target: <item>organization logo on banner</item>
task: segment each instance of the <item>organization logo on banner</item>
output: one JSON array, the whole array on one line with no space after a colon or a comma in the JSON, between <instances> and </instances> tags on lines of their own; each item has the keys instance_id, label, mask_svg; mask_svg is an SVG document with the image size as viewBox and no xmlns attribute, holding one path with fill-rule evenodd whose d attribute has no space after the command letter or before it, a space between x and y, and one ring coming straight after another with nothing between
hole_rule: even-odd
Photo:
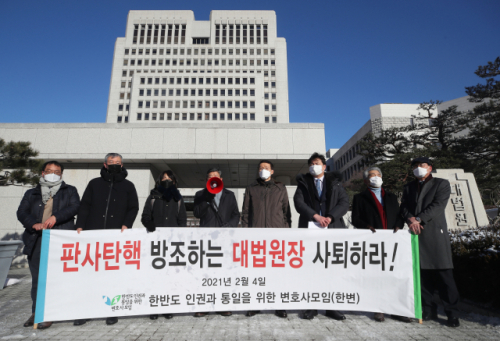
<instances>
[{"instance_id":1,"label":"organization logo on banner","mask_svg":"<svg viewBox=\"0 0 500 341\"><path fill-rule=\"evenodd\" d=\"M105 304L111 306L117 305L121 298L121 295L118 295L111 299L107 296L104 296L102 297Z\"/></svg>"}]
</instances>

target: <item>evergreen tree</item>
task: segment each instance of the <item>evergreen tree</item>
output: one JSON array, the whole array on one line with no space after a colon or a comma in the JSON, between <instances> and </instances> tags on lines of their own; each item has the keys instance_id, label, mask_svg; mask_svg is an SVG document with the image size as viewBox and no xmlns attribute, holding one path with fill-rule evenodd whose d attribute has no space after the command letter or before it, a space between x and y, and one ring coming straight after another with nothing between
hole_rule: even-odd
<instances>
[{"instance_id":1,"label":"evergreen tree","mask_svg":"<svg viewBox=\"0 0 500 341\"><path fill-rule=\"evenodd\" d=\"M9 142L7 143L0 137L0 186L13 185L20 185L29 184L36 185L38 182L43 160L33 159L38 156L38 152L31 147L31 142Z\"/></svg>"}]
</instances>

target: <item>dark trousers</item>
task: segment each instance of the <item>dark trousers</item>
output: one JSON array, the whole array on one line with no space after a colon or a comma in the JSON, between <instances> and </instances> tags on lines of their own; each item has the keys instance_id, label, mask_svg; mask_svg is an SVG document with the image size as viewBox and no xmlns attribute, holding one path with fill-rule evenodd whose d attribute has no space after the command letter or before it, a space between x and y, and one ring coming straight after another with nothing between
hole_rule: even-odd
<instances>
[{"instance_id":1,"label":"dark trousers","mask_svg":"<svg viewBox=\"0 0 500 341\"><path fill-rule=\"evenodd\" d=\"M445 312L449 318L454 318L458 317L458 304L460 299L457 287L456 286L453 275L453 269L440 269L436 270L430 269L421 269L421 289L423 312L430 312L437 309L437 304L433 302L433 296L435 291L438 291L440 299L442 300Z\"/></svg>"},{"instance_id":2,"label":"dark trousers","mask_svg":"<svg viewBox=\"0 0 500 341\"><path fill-rule=\"evenodd\" d=\"M31 255L28 259L29 268L31 273L32 279L31 297L32 299L32 313L35 313L36 306L37 292L39 272L40 259L41 253L41 241L43 237L39 236L35 244Z\"/></svg>"}]
</instances>

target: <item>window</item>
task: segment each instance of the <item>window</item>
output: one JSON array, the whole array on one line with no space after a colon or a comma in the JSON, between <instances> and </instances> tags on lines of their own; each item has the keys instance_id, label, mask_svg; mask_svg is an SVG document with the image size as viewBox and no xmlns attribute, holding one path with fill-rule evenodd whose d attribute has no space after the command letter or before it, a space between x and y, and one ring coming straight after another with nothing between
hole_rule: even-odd
<instances>
[{"instance_id":1,"label":"window","mask_svg":"<svg viewBox=\"0 0 500 341\"><path fill-rule=\"evenodd\" d=\"M165 116L165 114L164 113L160 113L160 118L158 119L163 120L164 120Z\"/></svg>"},{"instance_id":2,"label":"window","mask_svg":"<svg viewBox=\"0 0 500 341\"><path fill-rule=\"evenodd\" d=\"M225 120L225 115L226 114L222 113L220 115L220 120Z\"/></svg>"},{"instance_id":3,"label":"window","mask_svg":"<svg viewBox=\"0 0 500 341\"><path fill-rule=\"evenodd\" d=\"M271 82L271 86L272 88L276 88L276 82Z\"/></svg>"},{"instance_id":4,"label":"window","mask_svg":"<svg viewBox=\"0 0 500 341\"><path fill-rule=\"evenodd\" d=\"M255 108L255 101L250 101L250 108Z\"/></svg>"},{"instance_id":5,"label":"window","mask_svg":"<svg viewBox=\"0 0 500 341\"><path fill-rule=\"evenodd\" d=\"M255 96L255 91L256 90L252 89L250 91L250 96Z\"/></svg>"},{"instance_id":6,"label":"window","mask_svg":"<svg viewBox=\"0 0 500 341\"><path fill-rule=\"evenodd\" d=\"M159 94L159 90L158 89L154 89L154 96L158 96Z\"/></svg>"},{"instance_id":7,"label":"window","mask_svg":"<svg viewBox=\"0 0 500 341\"><path fill-rule=\"evenodd\" d=\"M121 82L121 88L125 88L126 86L126 82Z\"/></svg>"},{"instance_id":8,"label":"window","mask_svg":"<svg viewBox=\"0 0 500 341\"><path fill-rule=\"evenodd\" d=\"M190 120L195 120L195 114L194 113L190 113Z\"/></svg>"},{"instance_id":9,"label":"window","mask_svg":"<svg viewBox=\"0 0 500 341\"><path fill-rule=\"evenodd\" d=\"M161 96L166 96L166 89L162 89L161 92Z\"/></svg>"},{"instance_id":10,"label":"window","mask_svg":"<svg viewBox=\"0 0 500 341\"><path fill-rule=\"evenodd\" d=\"M269 123L269 116L265 116L265 123Z\"/></svg>"},{"instance_id":11,"label":"window","mask_svg":"<svg viewBox=\"0 0 500 341\"><path fill-rule=\"evenodd\" d=\"M250 78L250 84L255 84L255 78Z\"/></svg>"},{"instance_id":12,"label":"window","mask_svg":"<svg viewBox=\"0 0 500 341\"><path fill-rule=\"evenodd\" d=\"M269 99L269 93L265 93L264 96L265 99Z\"/></svg>"},{"instance_id":13,"label":"window","mask_svg":"<svg viewBox=\"0 0 500 341\"><path fill-rule=\"evenodd\" d=\"M264 87L267 88L269 87L269 82L264 82Z\"/></svg>"},{"instance_id":14,"label":"window","mask_svg":"<svg viewBox=\"0 0 500 341\"><path fill-rule=\"evenodd\" d=\"M140 78L140 84L145 84L145 78Z\"/></svg>"},{"instance_id":15,"label":"window","mask_svg":"<svg viewBox=\"0 0 500 341\"><path fill-rule=\"evenodd\" d=\"M276 105L273 104L272 107L272 111L276 111Z\"/></svg>"},{"instance_id":16,"label":"window","mask_svg":"<svg viewBox=\"0 0 500 341\"><path fill-rule=\"evenodd\" d=\"M149 120L149 113L145 113L144 116L144 120Z\"/></svg>"},{"instance_id":17,"label":"window","mask_svg":"<svg viewBox=\"0 0 500 341\"><path fill-rule=\"evenodd\" d=\"M143 101L139 101L138 104L138 108L142 108L143 106Z\"/></svg>"},{"instance_id":18,"label":"window","mask_svg":"<svg viewBox=\"0 0 500 341\"><path fill-rule=\"evenodd\" d=\"M148 108L150 108L150 101L146 101L145 103L145 107Z\"/></svg>"},{"instance_id":19,"label":"window","mask_svg":"<svg viewBox=\"0 0 500 341\"><path fill-rule=\"evenodd\" d=\"M235 115L235 120L240 120L240 115L241 114L237 113Z\"/></svg>"},{"instance_id":20,"label":"window","mask_svg":"<svg viewBox=\"0 0 500 341\"><path fill-rule=\"evenodd\" d=\"M267 103L265 106L265 111L269 111L269 106Z\"/></svg>"},{"instance_id":21,"label":"window","mask_svg":"<svg viewBox=\"0 0 500 341\"><path fill-rule=\"evenodd\" d=\"M179 113L175 113L175 120L179 120Z\"/></svg>"},{"instance_id":22,"label":"window","mask_svg":"<svg viewBox=\"0 0 500 341\"><path fill-rule=\"evenodd\" d=\"M228 89L227 92L228 92L228 96L232 96L233 94L233 90L232 89Z\"/></svg>"},{"instance_id":23,"label":"window","mask_svg":"<svg viewBox=\"0 0 500 341\"><path fill-rule=\"evenodd\" d=\"M232 120L232 113L228 113L227 116L227 120Z\"/></svg>"},{"instance_id":24,"label":"window","mask_svg":"<svg viewBox=\"0 0 500 341\"><path fill-rule=\"evenodd\" d=\"M209 113L205 113L205 120L209 120L210 118L210 114Z\"/></svg>"},{"instance_id":25,"label":"window","mask_svg":"<svg viewBox=\"0 0 500 341\"><path fill-rule=\"evenodd\" d=\"M157 114L156 113L152 113L152 120L157 120Z\"/></svg>"},{"instance_id":26,"label":"window","mask_svg":"<svg viewBox=\"0 0 500 341\"><path fill-rule=\"evenodd\" d=\"M171 113L167 113L167 120L170 120L168 121L172 120L172 114Z\"/></svg>"},{"instance_id":27,"label":"window","mask_svg":"<svg viewBox=\"0 0 500 341\"><path fill-rule=\"evenodd\" d=\"M182 120L187 120L187 113L183 113L182 116Z\"/></svg>"},{"instance_id":28,"label":"window","mask_svg":"<svg viewBox=\"0 0 500 341\"><path fill-rule=\"evenodd\" d=\"M202 120L202 115L203 114L199 113L197 115L197 120Z\"/></svg>"},{"instance_id":29,"label":"window","mask_svg":"<svg viewBox=\"0 0 500 341\"><path fill-rule=\"evenodd\" d=\"M272 99L275 100L276 98L276 93L272 93Z\"/></svg>"},{"instance_id":30,"label":"window","mask_svg":"<svg viewBox=\"0 0 500 341\"><path fill-rule=\"evenodd\" d=\"M142 114L141 113L137 113L137 120L142 120Z\"/></svg>"},{"instance_id":31,"label":"window","mask_svg":"<svg viewBox=\"0 0 500 341\"><path fill-rule=\"evenodd\" d=\"M248 114L244 113L241 115L243 116L243 120L248 120Z\"/></svg>"},{"instance_id":32,"label":"window","mask_svg":"<svg viewBox=\"0 0 500 341\"><path fill-rule=\"evenodd\" d=\"M213 113L212 116L212 120L217 120L217 113Z\"/></svg>"},{"instance_id":33,"label":"window","mask_svg":"<svg viewBox=\"0 0 500 341\"><path fill-rule=\"evenodd\" d=\"M277 117L272 117L272 123L277 123Z\"/></svg>"},{"instance_id":34,"label":"window","mask_svg":"<svg viewBox=\"0 0 500 341\"><path fill-rule=\"evenodd\" d=\"M218 90L217 89L213 89L212 92L212 96L217 96L218 94Z\"/></svg>"},{"instance_id":35,"label":"window","mask_svg":"<svg viewBox=\"0 0 500 341\"><path fill-rule=\"evenodd\" d=\"M255 115L256 114L252 113L250 115L250 120L255 121Z\"/></svg>"},{"instance_id":36,"label":"window","mask_svg":"<svg viewBox=\"0 0 500 341\"><path fill-rule=\"evenodd\" d=\"M119 104L118 109L119 111L123 111L123 104Z\"/></svg>"}]
</instances>

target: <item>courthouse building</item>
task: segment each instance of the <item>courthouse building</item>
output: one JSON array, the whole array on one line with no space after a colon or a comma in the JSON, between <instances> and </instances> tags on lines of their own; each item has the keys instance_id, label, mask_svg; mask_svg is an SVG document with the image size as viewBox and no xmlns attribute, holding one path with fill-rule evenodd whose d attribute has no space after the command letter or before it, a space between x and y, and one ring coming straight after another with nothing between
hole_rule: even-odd
<instances>
[{"instance_id":1,"label":"courthouse building","mask_svg":"<svg viewBox=\"0 0 500 341\"><path fill-rule=\"evenodd\" d=\"M140 211L133 228L142 227L139 215L160 171L170 169L177 175L181 192L187 201L188 214L191 209L194 193L205 186L207 169L216 165L221 169L225 187L234 190L241 210L244 188L257 178L257 165L260 159L270 159L275 165L275 178L287 185L292 211L293 227L298 225L298 217L293 206L295 174L308 172L307 159L314 152L325 153L324 124L289 123L287 59L286 39L278 36L275 11L211 11L210 21L196 21L192 11L130 11L124 36L116 39L112 68L106 123L30 124L0 124L0 136L6 141L30 141L42 160L59 160L65 167L63 178L66 182L77 187L81 196L89 181L98 176L105 155L110 152L122 153L125 166L129 173L128 179L136 185L140 203ZM16 217L16 211L24 192L30 188L21 186L0 186L0 239L19 239L24 230Z\"/></svg>"}]
</instances>

